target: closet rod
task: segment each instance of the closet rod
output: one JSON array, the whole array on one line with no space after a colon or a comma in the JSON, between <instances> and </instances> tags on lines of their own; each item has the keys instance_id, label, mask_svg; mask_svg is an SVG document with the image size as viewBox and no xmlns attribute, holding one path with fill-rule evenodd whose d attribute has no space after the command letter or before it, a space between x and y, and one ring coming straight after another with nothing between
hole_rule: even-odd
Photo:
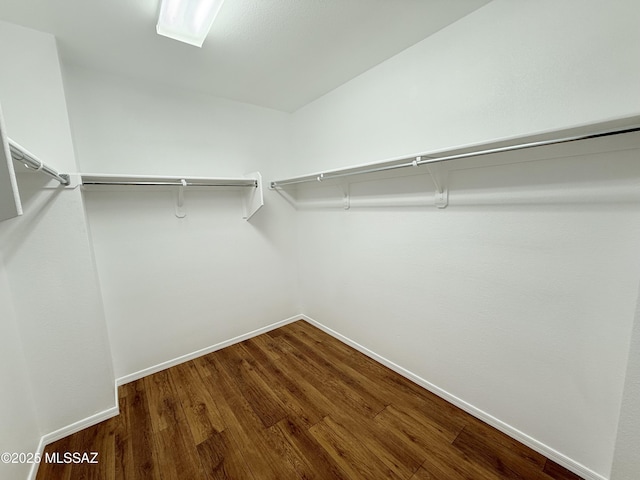
<instances>
[{"instance_id":1,"label":"closet rod","mask_svg":"<svg viewBox=\"0 0 640 480\"><path fill-rule=\"evenodd\" d=\"M83 185L114 185L137 186L196 186L219 187L249 187L258 188L257 180L253 179L211 178L168 177L141 177L129 176L85 175L81 175Z\"/></svg>"},{"instance_id":2,"label":"closet rod","mask_svg":"<svg viewBox=\"0 0 640 480\"><path fill-rule=\"evenodd\" d=\"M398 159L398 163L376 167L375 164L332 171L271 182L269 187L273 189L289 185L327 180L344 177L392 170L409 167L414 167L453 160L526 149L537 147L567 143L640 131L640 125L619 129L579 135L556 139L546 140L500 147L492 148L457 154L438 156L434 154L426 154Z\"/></svg>"},{"instance_id":3,"label":"closet rod","mask_svg":"<svg viewBox=\"0 0 640 480\"><path fill-rule=\"evenodd\" d=\"M53 178L64 185L70 185L70 179L69 175L60 173L45 164L32 154L12 140L8 139L11 155L13 159L22 163L29 168L40 171Z\"/></svg>"}]
</instances>

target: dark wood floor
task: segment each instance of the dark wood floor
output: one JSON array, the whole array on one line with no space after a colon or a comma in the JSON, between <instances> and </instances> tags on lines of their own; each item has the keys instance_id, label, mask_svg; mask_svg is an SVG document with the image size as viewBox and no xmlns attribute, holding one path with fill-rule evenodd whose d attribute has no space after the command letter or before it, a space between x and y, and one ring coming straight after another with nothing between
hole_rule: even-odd
<instances>
[{"instance_id":1,"label":"dark wood floor","mask_svg":"<svg viewBox=\"0 0 640 480\"><path fill-rule=\"evenodd\" d=\"M122 386L119 391L121 415L47 446L46 453L99 452L98 464L40 464L37 480L204 479L280 480L287 479L396 479L419 480L578 479L579 477L301 320L271 332Z\"/></svg>"}]
</instances>

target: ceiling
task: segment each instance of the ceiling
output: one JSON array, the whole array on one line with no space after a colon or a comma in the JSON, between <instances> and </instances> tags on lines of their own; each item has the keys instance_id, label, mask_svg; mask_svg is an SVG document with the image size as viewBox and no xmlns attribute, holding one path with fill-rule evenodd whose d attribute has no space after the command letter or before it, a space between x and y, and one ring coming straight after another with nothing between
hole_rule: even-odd
<instances>
[{"instance_id":1,"label":"ceiling","mask_svg":"<svg viewBox=\"0 0 640 480\"><path fill-rule=\"evenodd\" d=\"M0 19L56 35L62 63L166 84L289 112L294 111L489 2L489 0L226 0L202 49L155 34L155 28L160 0L0 0Z\"/></svg>"}]
</instances>

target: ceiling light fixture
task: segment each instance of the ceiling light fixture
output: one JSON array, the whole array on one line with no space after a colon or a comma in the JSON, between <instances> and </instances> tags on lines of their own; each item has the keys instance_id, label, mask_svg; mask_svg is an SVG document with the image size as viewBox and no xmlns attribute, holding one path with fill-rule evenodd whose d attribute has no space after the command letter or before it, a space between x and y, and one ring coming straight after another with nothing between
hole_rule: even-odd
<instances>
[{"instance_id":1,"label":"ceiling light fixture","mask_svg":"<svg viewBox=\"0 0 640 480\"><path fill-rule=\"evenodd\" d=\"M222 5L224 0L162 0L158 21L156 29L158 34L199 47L201 47Z\"/></svg>"}]
</instances>

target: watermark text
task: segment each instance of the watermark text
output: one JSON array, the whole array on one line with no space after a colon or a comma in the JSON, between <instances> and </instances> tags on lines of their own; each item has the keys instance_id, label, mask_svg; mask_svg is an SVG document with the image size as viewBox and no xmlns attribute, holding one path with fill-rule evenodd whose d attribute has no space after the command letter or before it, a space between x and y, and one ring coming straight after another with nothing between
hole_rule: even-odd
<instances>
[{"instance_id":1,"label":"watermark text","mask_svg":"<svg viewBox=\"0 0 640 480\"><path fill-rule=\"evenodd\" d=\"M32 464L36 463L63 464L98 464L99 452L45 452L44 454L27 452L5 452L0 455L0 462L7 464Z\"/></svg>"}]
</instances>

